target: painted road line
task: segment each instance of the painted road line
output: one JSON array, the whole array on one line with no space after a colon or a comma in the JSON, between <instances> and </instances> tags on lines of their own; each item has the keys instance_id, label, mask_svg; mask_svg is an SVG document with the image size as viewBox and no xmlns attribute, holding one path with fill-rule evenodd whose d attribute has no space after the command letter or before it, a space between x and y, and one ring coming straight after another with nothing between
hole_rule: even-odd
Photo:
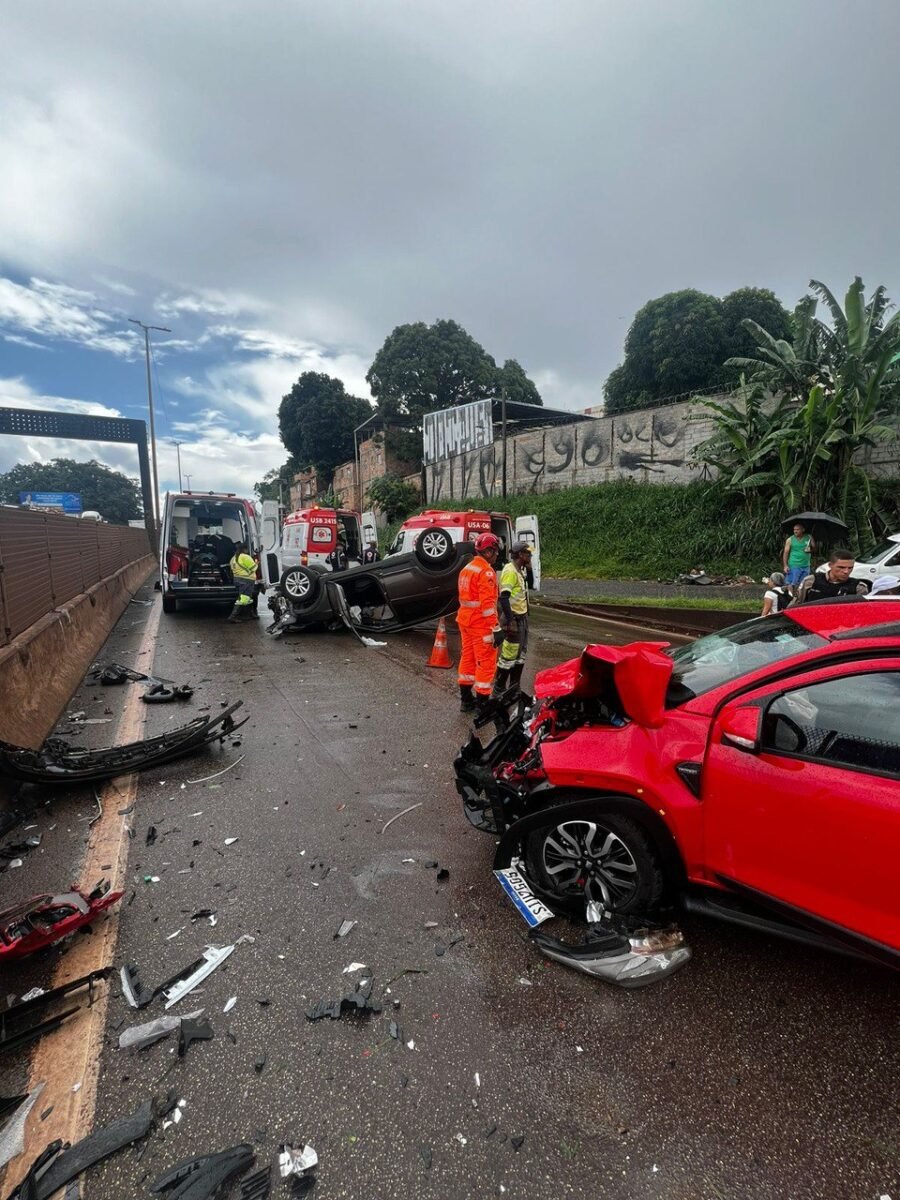
<instances>
[{"instance_id":1,"label":"painted road line","mask_svg":"<svg viewBox=\"0 0 900 1200\"><path fill-rule=\"evenodd\" d=\"M83 1009L60 1029L39 1040L30 1065L28 1093L42 1080L47 1086L26 1123L24 1153L9 1163L3 1191L12 1191L48 1143L58 1138L73 1144L92 1130L109 993L109 983L98 985L96 1003ZM108 781L99 793L104 813L92 828L81 873L83 889L90 890L102 877L110 877L112 890L123 889L128 855L128 817L118 816L119 810L129 808L136 800L139 776L135 773ZM77 936L53 973L51 988L113 963L119 926L119 906L115 906L90 937ZM114 744L123 744L141 738L146 712L139 687L131 687L127 695ZM150 611L136 660L152 664L162 605L157 601ZM39 1115L52 1105L53 1111L43 1123Z\"/></svg>"}]
</instances>

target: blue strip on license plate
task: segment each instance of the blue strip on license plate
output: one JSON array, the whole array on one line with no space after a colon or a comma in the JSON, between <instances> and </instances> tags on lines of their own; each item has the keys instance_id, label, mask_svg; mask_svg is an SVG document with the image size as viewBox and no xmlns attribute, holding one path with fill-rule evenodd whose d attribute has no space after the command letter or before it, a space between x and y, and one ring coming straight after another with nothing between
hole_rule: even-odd
<instances>
[{"instance_id":1,"label":"blue strip on license plate","mask_svg":"<svg viewBox=\"0 0 900 1200\"><path fill-rule=\"evenodd\" d=\"M550 909L535 897L523 876L514 866L500 870L495 870L494 874L505 892L528 925L533 928L555 915Z\"/></svg>"}]
</instances>

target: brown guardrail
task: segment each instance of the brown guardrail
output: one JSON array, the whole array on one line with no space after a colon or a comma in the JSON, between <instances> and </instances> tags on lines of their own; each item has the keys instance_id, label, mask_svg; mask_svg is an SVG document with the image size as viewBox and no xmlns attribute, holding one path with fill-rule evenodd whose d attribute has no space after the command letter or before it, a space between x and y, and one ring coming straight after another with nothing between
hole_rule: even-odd
<instances>
[{"instance_id":1,"label":"brown guardrail","mask_svg":"<svg viewBox=\"0 0 900 1200\"><path fill-rule=\"evenodd\" d=\"M149 540L145 530L84 520L73 517L10 507L0 507L0 645L5 645L41 618L129 564L150 554Z\"/></svg>"}]
</instances>

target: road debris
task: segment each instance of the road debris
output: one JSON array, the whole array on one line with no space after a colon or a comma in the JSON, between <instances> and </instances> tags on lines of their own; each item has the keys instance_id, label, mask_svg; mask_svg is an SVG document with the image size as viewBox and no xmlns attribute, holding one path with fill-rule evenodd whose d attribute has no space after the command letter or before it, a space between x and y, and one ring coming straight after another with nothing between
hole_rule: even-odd
<instances>
[{"instance_id":1,"label":"road debris","mask_svg":"<svg viewBox=\"0 0 900 1200\"><path fill-rule=\"evenodd\" d=\"M143 987L138 974L138 970L135 964L127 963L121 968L120 978L123 994L131 1007L139 1009L145 1007L153 1000L155 993Z\"/></svg>"},{"instance_id":2,"label":"road debris","mask_svg":"<svg viewBox=\"0 0 900 1200\"><path fill-rule=\"evenodd\" d=\"M373 980L360 980L353 992L348 993L336 1000L321 1000L306 1011L308 1021L317 1021L325 1017L336 1020L348 1015L361 1017L380 1013L382 1009L378 1002L371 999Z\"/></svg>"},{"instance_id":3,"label":"road debris","mask_svg":"<svg viewBox=\"0 0 900 1200\"><path fill-rule=\"evenodd\" d=\"M226 1014L232 1010L235 1005L237 1001L237 995L229 998L223 1008L223 1014Z\"/></svg>"},{"instance_id":4,"label":"road debris","mask_svg":"<svg viewBox=\"0 0 900 1200\"><path fill-rule=\"evenodd\" d=\"M150 1191L156 1194L163 1192L168 1193L167 1200L211 1200L226 1191L226 1187L235 1177L244 1173L256 1161L253 1147L245 1143L219 1152L203 1155L183 1161L155 1179L150 1185Z\"/></svg>"},{"instance_id":5,"label":"road debris","mask_svg":"<svg viewBox=\"0 0 900 1200\"><path fill-rule=\"evenodd\" d=\"M282 1179L286 1179L292 1176L301 1176L313 1168L318 1164L318 1157L314 1148L307 1144L300 1149L296 1149L291 1144L281 1144L278 1157L279 1171Z\"/></svg>"},{"instance_id":6,"label":"road debris","mask_svg":"<svg viewBox=\"0 0 900 1200\"><path fill-rule=\"evenodd\" d=\"M74 747L60 738L49 738L38 751L0 741L0 773L22 782L70 785L74 783L97 782L140 770L147 770L191 754L203 746L230 736L248 720L234 721L233 714L244 703L239 700L214 717L199 716L187 725L159 736L118 746L93 750Z\"/></svg>"},{"instance_id":7,"label":"road debris","mask_svg":"<svg viewBox=\"0 0 900 1200\"><path fill-rule=\"evenodd\" d=\"M204 783L217 778L238 765L244 760L245 755L241 755L234 761L224 768L217 772L197 780L188 780L185 784L197 784ZM198 816L203 814L194 814Z\"/></svg>"},{"instance_id":8,"label":"road debris","mask_svg":"<svg viewBox=\"0 0 900 1200\"><path fill-rule=\"evenodd\" d=\"M101 912L121 898L122 891L111 892L109 880L101 880L88 895L76 888L66 893L36 895L21 903L0 912L0 961L21 958L52 945L90 923Z\"/></svg>"},{"instance_id":9,"label":"road debris","mask_svg":"<svg viewBox=\"0 0 900 1200\"><path fill-rule=\"evenodd\" d=\"M0 1136L0 1168L4 1167L11 1159L24 1152L24 1131L27 1118L45 1087L45 1082L40 1082L28 1095L11 1098L3 1101L4 1108L3 1119L8 1118ZM14 1112L10 1118L9 1112Z\"/></svg>"},{"instance_id":10,"label":"road debris","mask_svg":"<svg viewBox=\"0 0 900 1200\"><path fill-rule=\"evenodd\" d=\"M267 1200L271 1192L271 1166L267 1166L242 1182L240 1194L241 1200Z\"/></svg>"},{"instance_id":11,"label":"road debris","mask_svg":"<svg viewBox=\"0 0 900 1200\"><path fill-rule=\"evenodd\" d=\"M360 970L366 970L367 968L366 964L358 962L353 962L343 969L342 974L350 974Z\"/></svg>"},{"instance_id":12,"label":"road debris","mask_svg":"<svg viewBox=\"0 0 900 1200\"><path fill-rule=\"evenodd\" d=\"M681 930L675 925L661 926L630 916L621 916L605 913L597 904L588 904L589 931L582 944L575 946L552 937L538 929L533 929L528 936L546 956L565 965L621 987L631 989L646 986L672 974L687 963L691 956L690 948L685 945Z\"/></svg>"},{"instance_id":13,"label":"road debris","mask_svg":"<svg viewBox=\"0 0 900 1200\"><path fill-rule=\"evenodd\" d=\"M204 951L203 955L156 989L155 994L162 993L166 1001L165 1006L167 1010L200 984L228 958L235 949L235 945L221 947L210 946Z\"/></svg>"},{"instance_id":14,"label":"road debris","mask_svg":"<svg viewBox=\"0 0 900 1200\"><path fill-rule=\"evenodd\" d=\"M200 1017L195 1018L183 1017L179 1032L178 1057L184 1057L191 1045L197 1041L213 1040L214 1031L207 1019Z\"/></svg>"},{"instance_id":15,"label":"road debris","mask_svg":"<svg viewBox=\"0 0 900 1200\"><path fill-rule=\"evenodd\" d=\"M357 923L357 920L345 919L344 918L335 934L333 935L335 939L345 937L354 928Z\"/></svg>"},{"instance_id":16,"label":"road debris","mask_svg":"<svg viewBox=\"0 0 900 1200\"><path fill-rule=\"evenodd\" d=\"M131 1049L142 1050L169 1036L169 1034L181 1028L183 1022L195 1021L203 1016L204 1009L180 1016L162 1016L152 1021L124 1030L119 1038L118 1045L120 1050L127 1050Z\"/></svg>"},{"instance_id":17,"label":"road debris","mask_svg":"<svg viewBox=\"0 0 900 1200\"><path fill-rule=\"evenodd\" d=\"M418 802L405 809L388 820L383 826L380 832L383 834L389 826L402 817L420 807L422 807L424 802Z\"/></svg>"}]
</instances>

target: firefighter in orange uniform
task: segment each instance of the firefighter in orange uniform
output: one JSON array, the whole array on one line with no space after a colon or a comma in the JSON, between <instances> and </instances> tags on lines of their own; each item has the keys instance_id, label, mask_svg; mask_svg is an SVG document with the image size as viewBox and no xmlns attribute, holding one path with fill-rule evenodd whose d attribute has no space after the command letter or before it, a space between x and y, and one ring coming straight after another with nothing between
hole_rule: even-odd
<instances>
[{"instance_id":1,"label":"firefighter in orange uniform","mask_svg":"<svg viewBox=\"0 0 900 1200\"><path fill-rule=\"evenodd\" d=\"M474 544L476 555L460 572L458 586L460 608L456 616L461 638L461 653L458 678L460 694L460 711L465 712L476 711L490 696L496 671L499 644L503 637L497 615L498 585L494 567L500 551L500 539L491 533L483 533L476 538Z\"/></svg>"}]
</instances>

